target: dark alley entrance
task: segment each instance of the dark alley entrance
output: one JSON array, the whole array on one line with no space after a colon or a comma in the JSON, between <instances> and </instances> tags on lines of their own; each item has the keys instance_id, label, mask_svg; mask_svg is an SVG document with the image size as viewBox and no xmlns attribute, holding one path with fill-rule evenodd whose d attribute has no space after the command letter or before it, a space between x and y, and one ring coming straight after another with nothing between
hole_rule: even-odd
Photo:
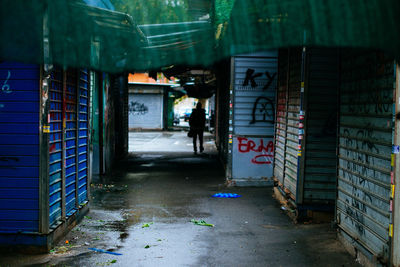
<instances>
[{"instance_id":1,"label":"dark alley entrance","mask_svg":"<svg viewBox=\"0 0 400 267\"><path fill-rule=\"evenodd\" d=\"M20 266L32 264L36 266L223 266L357 266L353 259L344 249L336 239L336 231L327 224L293 224L281 209L277 201L272 198L272 187L256 188L225 188L224 170L217 159L216 152L209 146L207 156L195 155L184 151L172 153L163 151L131 154L129 158L119 162L110 174L93 180L91 210L80 224L71 231L48 255L29 257L1 257L0 266ZM179 133L162 133L142 134L142 140L160 140L164 142L175 137L183 138ZM237 193L242 197L234 199L210 197L219 192ZM207 221L215 227L198 226L192 223L191 219ZM92 252L91 247L101 252Z\"/></svg>"}]
</instances>

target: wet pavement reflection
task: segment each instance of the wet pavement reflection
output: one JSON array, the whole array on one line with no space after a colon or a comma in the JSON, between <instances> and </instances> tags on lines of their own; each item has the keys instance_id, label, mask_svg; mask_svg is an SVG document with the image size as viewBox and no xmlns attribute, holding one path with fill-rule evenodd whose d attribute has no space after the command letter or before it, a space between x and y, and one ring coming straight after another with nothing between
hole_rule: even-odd
<instances>
[{"instance_id":1,"label":"wet pavement reflection","mask_svg":"<svg viewBox=\"0 0 400 267\"><path fill-rule=\"evenodd\" d=\"M92 185L92 198L90 211L85 217L48 255L32 256L7 256L0 260L0 266L99 266L358 266L336 239L335 230L328 224L304 225L296 225L284 214L276 200L272 199L272 188L227 188L224 184L224 171L219 161L214 147L210 144L206 148L207 154L195 155L190 152L143 152L131 154L129 158L118 163L113 172L105 176L94 178ZM243 197L233 199L225 198L213 198L212 195L221 192L237 193ZM193 224L192 219L201 220L216 226L210 227ZM94 248L100 253L89 249Z\"/></svg>"}]
</instances>

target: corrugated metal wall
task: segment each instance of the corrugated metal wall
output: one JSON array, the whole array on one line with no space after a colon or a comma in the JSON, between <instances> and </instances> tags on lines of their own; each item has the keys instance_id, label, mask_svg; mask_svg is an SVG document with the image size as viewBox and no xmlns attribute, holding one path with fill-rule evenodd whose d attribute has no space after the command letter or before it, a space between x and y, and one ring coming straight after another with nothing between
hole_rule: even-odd
<instances>
[{"instance_id":1,"label":"corrugated metal wall","mask_svg":"<svg viewBox=\"0 0 400 267\"><path fill-rule=\"evenodd\" d=\"M342 67L340 118L339 162L338 185L337 218L340 229L346 233L376 256L387 260L389 249L388 243L389 239L388 231L389 225L391 170L392 121L394 72L393 61L387 59L381 54L376 52L354 51L343 51L341 69Z\"/></svg>"},{"instance_id":2,"label":"corrugated metal wall","mask_svg":"<svg viewBox=\"0 0 400 267\"><path fill-rule=\"evenodd\" d=\"M274 174L280 185L284 187L287 195L291 197L298 204L333 204L336 196L336 161L337 115L339 76L339 54L337 49L326 49L306 48L303 53L302 48L280 49L279 62L278 106L275 138L276 142ZM302 97L302 80L304 80L304 92ZM302 68L304 77L302 79Z\"/></svg>"},{"instance_id":3,"label":"corrugated metal wall","mask_svg":"<svg viewBox=\"0 0 400 267\"><path fill-rule=\"evenodd\" d=\"M39 211L39 205L38 201L39 195L39 99L40 95L39 86L39 81L40 73L38 65L33 65L4 62L0 64L0 232L34 232L38 231L39 221L38 217Z\"/></svg>"},{"instance_id":4,"label":"corrugated metal wall","mask_svg":"<svg viewBox=\"0 0 400 267\"><path fill-rule=\"evenodd\" d=\"M81 204L88 200L88 174L89 142L89 118L88 114L89 110L89 75L87 70L79 70L79 109L78 122L79 126L78 137L78 176L78 203Z\"/></svg>"},{"instance_id":5,"label":"corrugated metal wall","mask_svg":"<svg viewBox=\"0 0 400 267\"><path fill-rule=\"evenodd\" d=\"M80 204L87 200L88 128L88 75L86 71L71 70L65 71L55 66L48 80L49 90L39 90L41 81L40 66L12 63L1 63L0 68L0 232L33 232L48 233L48 227L54 228L61 220L76 211ZM45 123L41 128L39 120L42 115ZM48 117L46 111L46 102L48 98L49 108ZM43 135L38 131L42 129ZM47 80L43 87L47 85Z\"/></svg>"},{"instance_id":6,"label":"corrugated metal wall","mask_svg":"<svg viewBox=\"0 0 400 267\"><path fill-rule=\"evenodd\" d=\"M49 224L52 225L60 219L62 215L62 206L61 208L62 196L63 164L63 147L62 143L63 137L63 79L63 72L61 68L56 68L52 71L51 76L49 92L50 108L49 112L50 116L49 150Z\"/></svg>"},{"instance_id":7,"label":"corrugated metal wall","mask_svg":"<svg viewBox=\"0 0 400 267\"><path fill-rule=\"evenodd\" d=\"M66 216L70 216L75 209L76 198L75 191L77 187L76 184L77 170L76 166L77 144L77 74L76 70L66 70L66 89L64 95L64 121L65 125L64 134L65 163L65 182Z\"/></svg>"},{"instance_id":8,"label":"corrugated metal wall","mask_svg":"<svg viewBox=\"0 0 400 267\"><path fill-rule=\"evenodd\" d=\"M63 216L67 217L72 215L82 203L88 200L88 193L87 189L88 185L88 115L89 79L87 70L76 70L72 69L65 71L59 68L55 67L51 74L50 87L50 117L49 152L49 224L53 227L59 223Z\"/></svg>"},{"instance_id":9,"label":"corrugated metal wall","mask_svg":"<svg viewBox=\"0 0 400 267\"><path fill-rule=\"evenodd\" d=\"M321 203L332 204L332 210L336 197L336 184L337 158L336 154L337 132L337 117L339 82L339 49L322 49L312 48L307 51L308 70L307 70L305 104L305 148L304 163L303 203Z\"/></svg>"},{"instance_id":10,"label":"corrugated metal wall","mask_svg":"<svg viewBox=\"0 0 400 267\"><path fill-rule=\"evenodd\" d=\"M300 108L300 103L301 75L302 53L301 48L296 48L294 49L290 49L289 64L288 94L287 128L286 135L285 173L285 175L283 183L284 187L288 188L293 196L296 197L296 192L298 169L299 124Z\"/></svg>"},{"instance_id":11,"label":"corrugated metal wall","mask_svg":"<svg viewBox=\"0 0 400 267\"><path fill-rule=\"evenodd\" d=\"M276 121L275 144L274 169L274 177L278 179L282 186L284 182L285 162L286 148L287 126L287 111L288 107L287 103L288 95L288 70L289 64L288 60L289 56L289 49L280 49L278 59L278 78L277 101Z\"/></svg>"}]
</instances>

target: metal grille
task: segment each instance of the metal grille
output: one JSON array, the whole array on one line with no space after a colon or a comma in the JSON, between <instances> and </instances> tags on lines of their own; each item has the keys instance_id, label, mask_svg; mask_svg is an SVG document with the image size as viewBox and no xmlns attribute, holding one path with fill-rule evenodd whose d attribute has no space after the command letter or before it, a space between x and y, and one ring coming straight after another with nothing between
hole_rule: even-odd
<instances>
[{"instance_id":1,"label":"metal grille","mask_svg":"<svg viewBox=\"0 0 400 267\"><path fill-rule=\"evenodd\" d=\"M87 70L80 70L79 73L79 122L78 153L78 199L80 204L81 204L88 200L87 195L88 171L88 95L88 79L89 79Z\"/></svg>"},{"instance_id":2,"label":"metal grille","mask_svg":"<svg viewBox=\"0 0 400 267\"><path fill-rule=\"evenodd\" d=\"M63 100L63 73L61 69L55 68L51 74L50 89L49 88L50 102L50 123L49 146L49 218L50 225L55 224L61 217L61 212L62 208L61 204L62 200L62 168L63 164L62 159L63 148L62 146L63 124L62 120Z\"/></svg>"},{"instance_id":3,"label":"metal grille","mask_svg":"<svg viewBox=\"0 0 400 267\"><path fill-rule=\"evenodd\" d=\"M77 126L77 75L75 70L68 70L66 73L66 89L64 97L65 103L64 111L65 119L65 138L64 142L65 148L65 187L66 209L66 214L67 216L71 215L76 207L76 197L75 193L76 187L76 168Z\"/></svg>"},{"instance_id":4,"label":"metal grille","mask_svg":"<svg viewBox=\"0 0 400 267\"><path fill-rule=\"evenodd\" d=\"M391 163L393 89L394 80L393 69L393 61L386 59L384 55L374 52L363 52L345 51L343 55L342 66L339 157L337 215L340 228L375 255L387 259L389 249L388 244L389 238L388 234L390 205L389 201L391 177L390 178Z\"/></svg>"}]
</instances>

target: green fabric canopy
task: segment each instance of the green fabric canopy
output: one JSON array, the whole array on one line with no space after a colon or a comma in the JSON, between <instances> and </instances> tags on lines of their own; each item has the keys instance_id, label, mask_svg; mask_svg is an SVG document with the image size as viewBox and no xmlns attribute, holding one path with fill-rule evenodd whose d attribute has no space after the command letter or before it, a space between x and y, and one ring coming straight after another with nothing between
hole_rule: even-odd
<instances>
[{"instance_id":1,"label":"green fabric canopy","mask_svg":"<svg viewBox=\"0 0 400 267\"><path fill-rule=\"evenodd\" d=\"M59 64L68 67L84 67L109 72L115 72L157 69L173 65L209 65L223 58L234 54L252 52L272 48L301 46L348 47L381 49L396 59L400 59L400 1L396 0L227 0L164 0L111 0L118 12L89 6L78 0L1 0L0 5L0 60L19 61L33 63Z\"/></svg>"}]
</instances>

